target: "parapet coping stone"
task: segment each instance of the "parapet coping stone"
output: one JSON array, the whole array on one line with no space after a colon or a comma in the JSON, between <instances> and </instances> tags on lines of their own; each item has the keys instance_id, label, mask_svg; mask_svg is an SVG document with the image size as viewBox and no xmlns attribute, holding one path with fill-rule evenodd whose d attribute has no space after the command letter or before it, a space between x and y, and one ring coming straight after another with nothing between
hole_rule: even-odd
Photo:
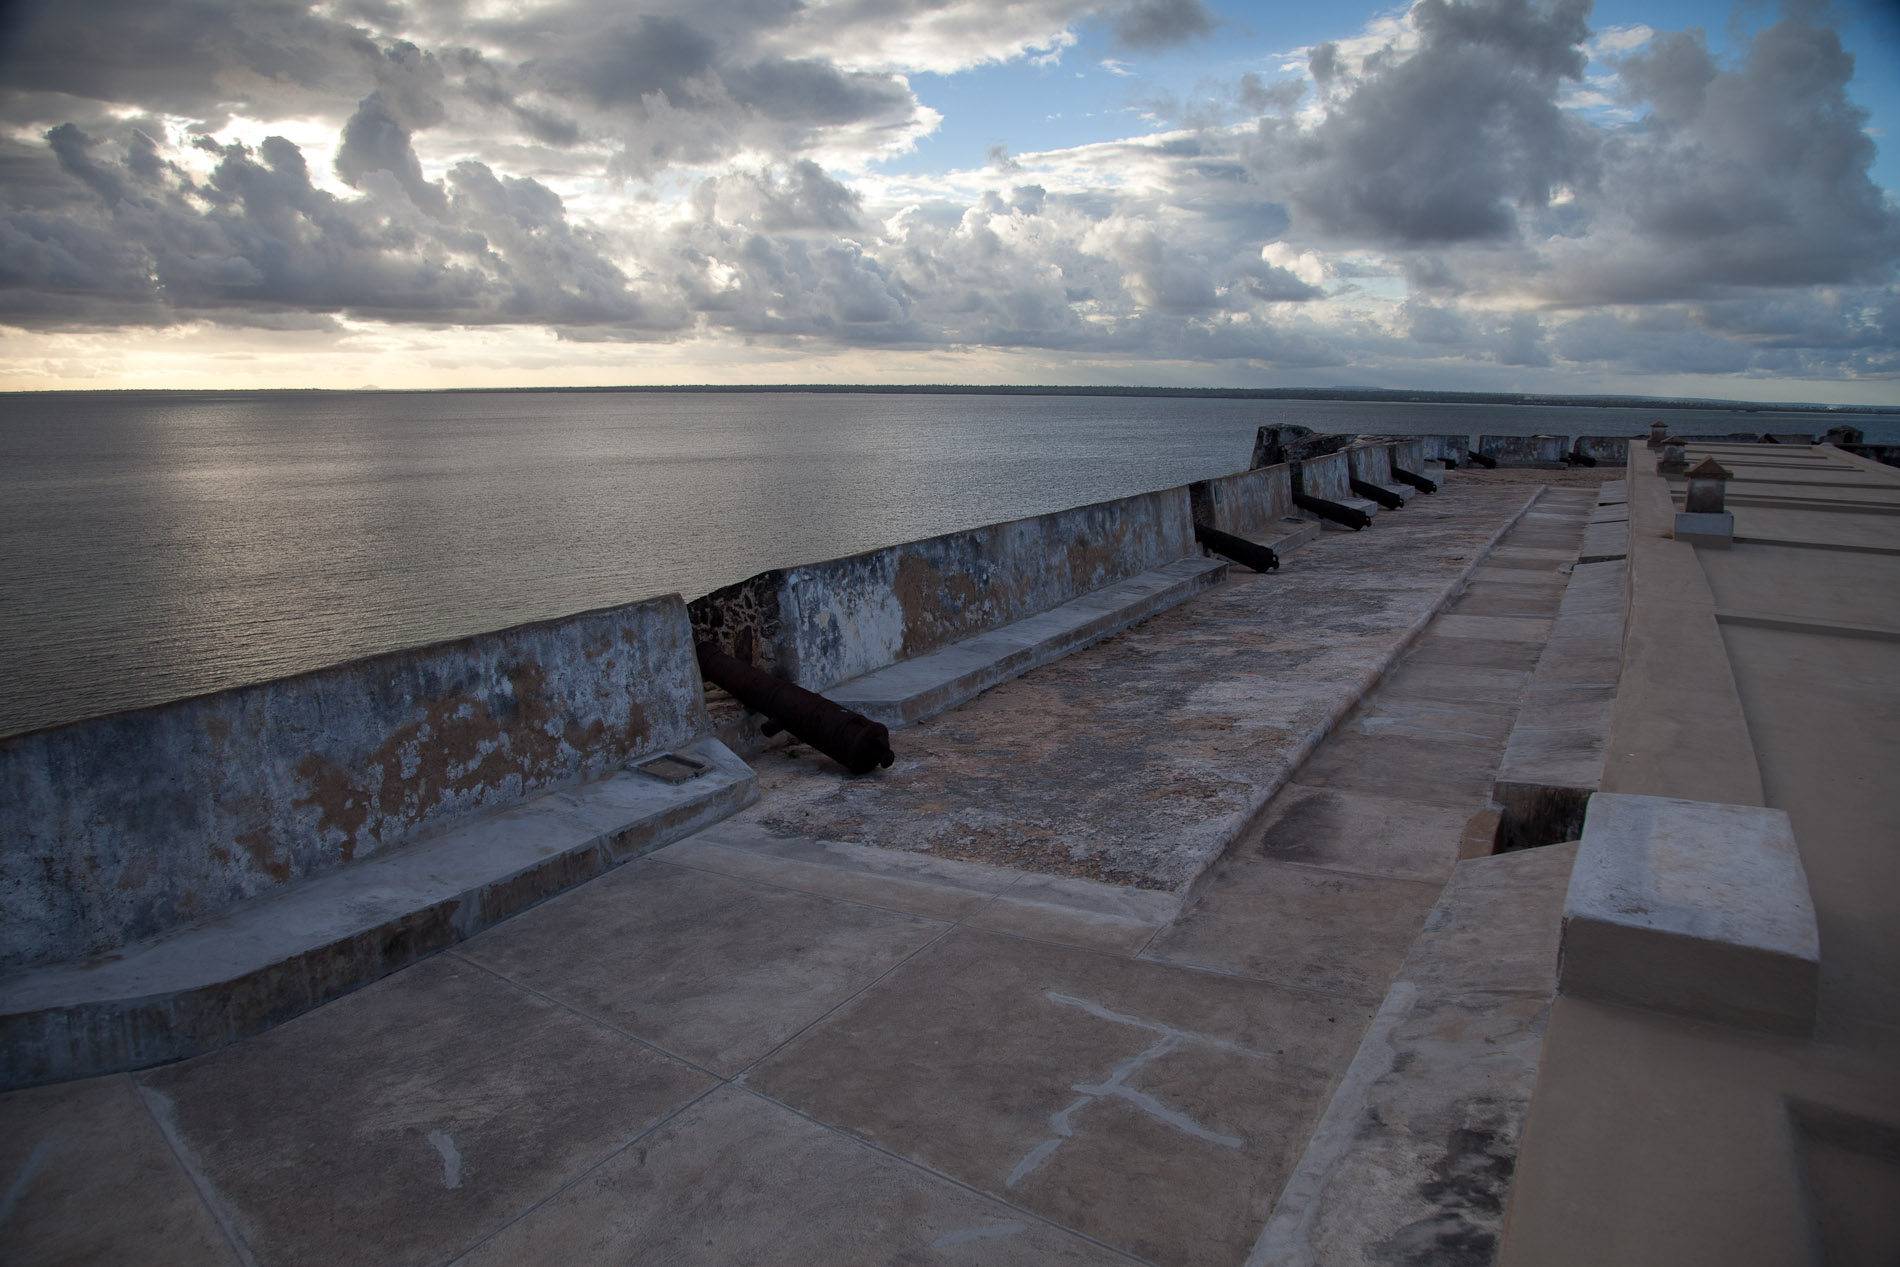
<instances>
[{"instance_id":1,"label":"parapet coping stone","mask_svg":"<svg viewBox=\"0 0 1900 1267\"><path fill-rule=\"evenodd\" d=\"M1191 556L1142 573L1045 611L966 638L932 653L902 661L829 688L825 694L835 702L895 729L911 725L968 701L989 688L1083 648L1184 601L1225 578L1229 565L1224 561Z\"/></svg>"},{"instance_id":2,"label":"parapet coping stone","mask_svg":"<svg viewBox=\"0 0 1900 1267\"><path fill-rule=\"evenodd\" d=\"M299 884L226 913L89 961L32 969L0 981L0 1090L134 1069L196 1055L260 1032L461 940L534 903L716 823L758 799L756 772L715 739L703 738L675 750L708 765L699 776L677 785L629 768L581 785L559 789Z\"/></svg>"},{"instance_id":3,"label":"parapet coping stone","mask_svg":"<svg viewBox=\"0 0 1900 1267\"><path fill-rule=\"evenodd\" d=\"M1814 908L1789 818L1782 810L1645 795L1598 793L1590 798L1579 854L1565 902L1560 978L1561 992L1703 1020L1796 1035L1811 1034L1818 992L1819 938Z\"/></svg>"},{"instance_id":4,"label":"parapet coping stone","mask_svg":"<svg viewBox=\"0 0 1900 1267\"><path fill-rule=\"evenodd\" d=\"M1559 917L1576 843L1460 860L1429 915L1284 1187L1246 1262L1248 1267L1295 1267L1384 1261L1393 1245L1482 1244L1499 1233L1510 1177L1518 1143L1537 1081L1549 1008L1555 995ZM1463 1182L1442 1182L1451 1167Z\"/></svg>"}]
</instances>

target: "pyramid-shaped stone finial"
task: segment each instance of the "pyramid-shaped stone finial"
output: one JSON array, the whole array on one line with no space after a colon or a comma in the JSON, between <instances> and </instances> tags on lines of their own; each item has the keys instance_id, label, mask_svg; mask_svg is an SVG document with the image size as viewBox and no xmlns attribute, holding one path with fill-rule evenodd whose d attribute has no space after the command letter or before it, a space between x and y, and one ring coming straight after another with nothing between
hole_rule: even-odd
<instances>
[{"instance_id":1,"label":"pyramid-shaped stone finial","mask_svg":"<svg viewBox=\"0 0 1900 1267\"><path fill-rule=\"evenodd\" d=\"M1688 482L1685 509L1688 513L1720 514L1724 512L1725 490L1726 483L1732 476L1732 472L1722 466L1712 457L1705 457L1686 471Z\"/></svg>"}]
</instances>

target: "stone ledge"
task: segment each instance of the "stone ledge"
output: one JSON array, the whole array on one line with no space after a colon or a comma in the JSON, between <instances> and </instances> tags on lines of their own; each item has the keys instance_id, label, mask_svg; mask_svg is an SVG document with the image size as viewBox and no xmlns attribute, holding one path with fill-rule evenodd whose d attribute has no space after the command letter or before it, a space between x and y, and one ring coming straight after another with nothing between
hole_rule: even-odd
<instances>
[{"instance_id":1,"label":"stone ledge","mask_svg":"<svg viewBox=\"0 0 1900 1267\"><path fill-rule=\"evenodd\" d=\"M1578 838L1589 796L1599 788L1618 687L1628 566L1620 561L1578 564L1573 569L1550 635L1541 653L1502 758L1492 796L1505 811L1507 839L1511 848L1535 847Z\"/></svg>"},{"instance_id":2,"label":"stone ledge","mask_svg":"<svg viewBox=\"0 0 1900 1267\"><path fill-rule=\"evenodd\" d=\"M199 1054L262 1031L468 937L516 911L718 821L758 798L756 774L715 739L703 739L678 749L711 765L703 775L678 785L625 769L595 782L544 794L525 803L298 885L225 914L92 961L33 969L0 982L0 1090L149 1066Z\"/></svg>"},{"instance_id":3,"label":"stone ledge","mask_svg":"<svg viewBox=\"0 0 1900 1267\"><path fill-rule=\"evenodd\" d=\"M1247 1267L1317 1267L1318 1263L1489 1262L1501 1230L1503 1205L1541 1061L1546 1018L1554 994L1559 912L1576 845L1461 861L1421 930L1250 1254Z\"/></svg>"},{"instance_id":4,"label":"stone ledge","mask_svg":"<svg viewBox=\"0 0 1900 1267\"><path fill-rule=\"evenodd\" d=\"M1560 987L1561 992L1723 1023L1802 1035L1812 1032L1819 973L1818 930L1803 867L1786 813L1778 810L1650 796L1598 793L1589 802L1581 847L1565 905Z\"/></svg>"},{"instance_id":5,"label":"stone ledge","mask_svg":"<svg viewBox=\"0 0 1900 1267\"><path fill-rule=\"evenodd\" d=\"M893 728L910 725L969 700L989 688L1080 649L1184 601L1225 578L1228 566L1224 561L1191 557L1154 569L1004 627L976 635L935 652L897 663L838 685L825 692L833 701Z\"/></svg>"}]
</instances>

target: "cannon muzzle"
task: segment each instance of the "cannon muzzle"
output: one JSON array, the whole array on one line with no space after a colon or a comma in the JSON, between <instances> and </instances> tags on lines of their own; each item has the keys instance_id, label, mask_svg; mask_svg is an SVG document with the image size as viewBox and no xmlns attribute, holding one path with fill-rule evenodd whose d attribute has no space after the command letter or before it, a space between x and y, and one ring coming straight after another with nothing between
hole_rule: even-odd
<instances>
[{"instance_id":1,"label":"cannon muzzle","mask_svg":"<svg viewBox=\"0 0 1900 1267\"><path fill-rule=\"evenodd\" d=\"M1356 531L1370 525L1371 517L1361 510L1299 492L1294 492L1291 497L1296 506L1331 521L1339 523Z\"/></svg>"},{"instance_id":2,"label":"cannon muzzle","mask_svg":"<svg viewBox=\"0 0 1900 1267\"><path fill-rule=\"evenodd\" d=\"M1375 503L1388 510L1402 509L1404 502L1404 497L1384 487L1370 482L1352 478L1349 482L1349 486L1354 493Z\"/></svg>"},{"instance_id":3,"label":"cannon muzzle","mask_svg":"<svg viewBox=\"0 0 1900 1267\"><path fill-rule=\"evenodd\" d=\"M762 732L768 735L784 730L835 760L853 774L864 774L876 767L889 767L894 759L886 726L795 684L779 679L702 641L694 648L703 677L728 692L751 710L768 718Z\"/></svg>"},{"instance_id":4,"label":"cannon muzzle","mask_svg":"<svg viewBox=\"0 0 1900 1267\"><path fill-rule=\"evenodd\" d=\"M1262 573L1278 570L1279 560L1276 552L1270 548L1196 522L1193 527L1196 541L1224 557Z\"/></svg>"}]
</instances>

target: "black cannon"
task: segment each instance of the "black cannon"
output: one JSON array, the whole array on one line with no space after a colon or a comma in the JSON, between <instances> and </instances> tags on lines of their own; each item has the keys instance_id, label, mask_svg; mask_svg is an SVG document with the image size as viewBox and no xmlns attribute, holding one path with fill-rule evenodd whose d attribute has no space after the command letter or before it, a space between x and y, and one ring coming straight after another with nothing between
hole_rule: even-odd
<instances>
[{"instance_id":1,"label":"black cannon","mask_svg":"<svg viewBox=\"0 0 1900 1267\"><path fill-rule=\"evenodd\" d=\"M1435 493L1438 489L1438 484L1429 478L1414 472L1393 466L1391 472L1395 480L1429 494Z\"/></svg>"},{"instance_id":2,"label":"black cannon","mask_svg":"<svg viewBox=\"0 0 1900 1267\"><path fill-rule=\"evenodd\" d=\"M1375 503L1388 510L1401 509L1404 505L1404 497L1376 484L1351 477L1349 484L1352 491L1362 497Z\"/></svg>"},{"instance_id":3,"label":"black cannon","mask_svg":"<svg viewBox=\"0 0 1900 1267\"><path fill-rule=\"evenodd\" d=\"M1276 552L1270 548L1218 530L1198 522L1193 525L1196 541L1222 556L1262 573L1277 570L1280 562Z\"/></svg>"},{"instance_id":4,"label":"black cannon","mask_svg":"<svg viewBox=\"0 0 1900 1267\"><path fill-rule=\"evenodd\" d=\"M1572 450L1564 454L1563 461L1568 465L1574 466L1593 467L1597 466L1597 460L1591 455L1580 450Z\"/></svg>"},{"instance_id":5,"label":"black cannon","mask_svg":"<svg viewBox=\"0 0 1900 1267\"><path fill-rule=\"evenodd\" d=\"M1320 517L1343 525L1357 531L1370 525L1371 517L1361 510L1299 492L1294 492L1291 497L1295 505Z\"/></svg>"},{"instance_id":6,"label":"black cannon","mask_svg":"<svg viewBox=\"0 0 1900 1267\"><path fill-rule=\"evenodd\" d=\"M762 730L769 736L783 730L836 760L853 774L863 774L878 766L889 767L894 759L887 727L809 690L773 676L702 641L694 648L703 677L727 691L751 710L768 718Z\"/></svg>"},{"instance_id":7,"label":"black cannon","mask_svg":"<svg viewBox=\"0 0 1900 1267\"><path fill-rule=\"evenodd\" d=\"M1488 469L1494 469L1499 465L1495 458L1480 452L1474 449L1467 452L1467 459L1471 462Z\"/></svg>"}]
</instances>

